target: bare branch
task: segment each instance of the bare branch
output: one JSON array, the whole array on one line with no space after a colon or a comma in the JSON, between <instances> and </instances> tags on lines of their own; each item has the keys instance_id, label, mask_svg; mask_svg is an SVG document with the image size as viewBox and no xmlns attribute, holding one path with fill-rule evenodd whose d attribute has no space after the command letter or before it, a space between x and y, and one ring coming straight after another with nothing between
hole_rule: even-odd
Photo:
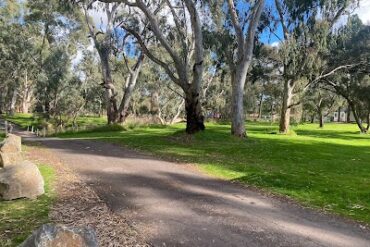
<instances>
[{"instance_id":1,"label":"bare branch","mask_svg":"<svg viewBox=\"0 0 370 247\"><path fill-rule=\"evenodd\" d=\"M163 67L166 72L171 79L177 84L181 86L181 81L177 78L169 67L169 65L158 58L152 54L146 45L144 41L140 35L134 30L130 28L123 24L121 27L134 36L138 42L141 47L143 53L149 57L152 61Z\"/></svg>"},{"instance_id":2,"label":"bare branch","mask_svg":"<svg viewBox=\"0 0 370 247\"><path fill-rule=\"evenodd\" d=\"M281 25L282 25L284 36L285 39L287 40L289 36L289 31L287 27L284 22L284 15L282 7L280 2L278 1L280 0L275 0L275 4L277 9L280 20Z\"/></svg>"},{"instance_id":3,"label":"bare branch","mask_svg":"<svg viewBox=\"0 0 370 247\"><path fill-rule=\"evenodd\" d=\"M241 25L240 27L239 19L235 6L234 1L232 0L228 0L229 11L231 16L232 21L236 34L238 41L239 47L244 47L244 36L243 31Z\"/></svg>"}]
</instances>

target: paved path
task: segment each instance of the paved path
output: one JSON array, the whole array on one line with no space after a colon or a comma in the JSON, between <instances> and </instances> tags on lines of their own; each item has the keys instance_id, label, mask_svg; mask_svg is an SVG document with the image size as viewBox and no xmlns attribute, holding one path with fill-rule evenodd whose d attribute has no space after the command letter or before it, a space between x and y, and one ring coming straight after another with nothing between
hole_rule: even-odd
<instances>
[{"instance_id":1,"label":"paved path","mask_svg":"<svg viewBox=\"0 0 370 247\"><path fill-rule=\"evenodd\" d=\"M249 246L327 246L370 247L370 231L363 229L357 224L300 207L294 204L266 196L241 186L207 176L195 171L188 166L164 161L111 144L86 140L40 139L43 143L69 166L79 173L82 177L108 205L113 211L121 214L135 224L139 232L144 235L149 243L155 246Z\"/></svg>"}]
</instances>

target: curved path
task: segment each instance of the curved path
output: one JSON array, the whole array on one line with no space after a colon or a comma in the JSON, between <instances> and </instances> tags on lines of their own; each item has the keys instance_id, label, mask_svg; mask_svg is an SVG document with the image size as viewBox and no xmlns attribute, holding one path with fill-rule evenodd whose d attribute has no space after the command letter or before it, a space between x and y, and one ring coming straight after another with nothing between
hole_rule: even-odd
<instances>
[{"instance_id":1,"label":"curved path","mask_svg":"<svg viewBox=\"0 0 370 247\"><path fill-rule=\"evenodd\" d=\"M114 212L121 214L135 225L138 230L152 246L271 246L331 246L370 247L370 231L355 223L332 216L325 215L315 211L303 208L292 203L270 197L241 186L204 175L189 166L164 161L112 144L88 140L30 138L40 141L52 151L67 165L74 169L89 184Z\"/></svg>"}]
</instances>

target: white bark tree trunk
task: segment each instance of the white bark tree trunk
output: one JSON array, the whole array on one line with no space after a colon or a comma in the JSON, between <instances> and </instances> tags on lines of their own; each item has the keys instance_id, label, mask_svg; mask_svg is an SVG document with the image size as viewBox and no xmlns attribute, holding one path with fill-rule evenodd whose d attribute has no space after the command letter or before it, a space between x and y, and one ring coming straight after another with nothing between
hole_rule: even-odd
<instances>
[{"instance_id":1,"label":"white bark tree trunk","mask_svg":"<svg viewBox=\"0 0 370 247\"><path fill-rule=\"evenodd\" d=\"M281 114L280 119L279 132L284 134L288 133L290 125L290 116L291 106L293 94L294 86L294 82L290 80L286 80L284 83L283 99L282 103Z\"/></svg>"},{"instance_id":2,"label":"white bark tree trunk","mask_svg":"<svg viewBox=\"0 0 370 247\"><path fill-rule=\"evenodd\" d=\"M29 112L30 104L31 106L32 94L33 89L28 79L28 74L26 69L25 74L25 80L23 85L22 100L21 107L22 113L27 113Z\"/></svg>"},{"instance_id":3,"label":"white bark tree trunk","mask_svg":"<svg viewBox=\"0 0 370 247\"><path fill-rule=\"evenodd\" d=\"M18 93L16 88L15 87L12 94L11 101L9 107L9 114L12 115L15 113L16 104L18 96Z\"/></svg>"},{"instance_id":4,"label":"white bark tree trunk","mask_svg":"<svg viewBox=\"0 0 370 247\"><path fill-rule=\"evenodd\" d=\"M249 66L250 66L253 54L255 33L264 7L264 0L258 0L253 7L246 36L245 35L233 0L228 0L228 6L232 22L236 35L238 45L237 50L237 60L235 63L235 69L232 82L232 113L231 134L238 137L246 137L244 105L243 103L244 99L244 88Z\"/></svg>"},{"instance_id":5,"label":"white bark tree trunk","mask_svg":"<svg viewBox=\"0 0 370 247\"><path fill-rule=\"evenodd\" d=\"M127 78L127 82L125 88L124 93L119 109L119 118L118 122L123 124L128 114L127 113L131 99L132 94L136 85L138 77L140 73L142 66L144 62L144 56L142 53L138 59L138 60L135 66L132 70L130 68L129 77Z\"/></svg>"},{"instance_id":6,"label":"white bark tree trunk","mask_svg":"<svg viewBox=\"0 0 370 247\"><path fill-rule=\"evenodd\" d=\"M231 134L238 137L246 137L245 123L244 102L244 89L247 73L248 72L244 70L249 68L249 63L243 67L239 66L236 70L232 87L232 115L231 130Z\"/></svg>"}]
</instances>

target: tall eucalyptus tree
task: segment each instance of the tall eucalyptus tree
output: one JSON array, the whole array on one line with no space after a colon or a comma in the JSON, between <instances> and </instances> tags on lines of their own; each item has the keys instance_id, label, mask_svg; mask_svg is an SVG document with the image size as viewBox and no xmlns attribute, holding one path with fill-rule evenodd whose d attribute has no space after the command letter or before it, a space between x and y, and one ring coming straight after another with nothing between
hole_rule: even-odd
<instances>
[{"instance_id":1,"label":"tall eucalyptus tree","mask_svg":"<svg viewBox=\"0 0 370 247\"><path fill-rule=\"evenodd\" d=\"M253 6L249 6L248 13L241 10L237 11L236 4L233 0L228 0L227 2L237 43L237 49L232 68L232 112L231 133L236 136L241 137L246 137L245 124L245 116L243 104L243 99L245 83L246 82L248 70L252 61L253 51L255 40L255 34L264 6L265 0L257 0Z\"/></svg>"},{"instance_id":2,"label":"tall eucalyptus tree","mask_svg":"<svg viewBox=\"0 0 370 247\"><path fill-rule=\"evenodd\" d=\"M290 122L290 112L293 107L301 103L300 98L303 91L308 88L300 84L311 77L310 73L314 70L315 62L321 51L326 48L328 34L332 32L334 25L347 10L352 7L356 0L346 0L342 1L332 0L299 1L281 0L275 0L277 22L274 24L282 30L283 36L280 47L282 62L282 75L284 82L283 101L282 101L279 131L282 133L288 133Z\"/></svg>"},{"instance_id":3,"label":"tall eucalyptus tree","mask_svg":"<svg viewBox=\"0 0 370 247\"><path fill-rule=\"evenodd\" d=\"M102 85L105 90L106 96L107 118L108 124L115 123L123 123L128 114L127 112L132 94L144 61L144 54L136 49L135 57L136 61L133 65L129 65L127 60L128 50L126 46L128 38L128 36L118 32L117 29L119 29L123 22L127 21L123 7L120 3L99 3L96 1L92 1L87 4L83 2L81 4L85 17L85 21L88 27L89 33L89 37L92 39L94 46L98 53L100 59L103 82ZM111 59L114 54L123 56L128 72L122 100L119 105L117 98L117 92L116 87L113 81ZM91 17L90 11L101 12L106 20L106 22L100 23L100 27L98 27L99 23L94 23L94 21ZM133 43L131 40L130 45ZM146 38L144 37L144 43Z\"/></svg>"},{"instance_id":4,"label":"tall eucalyptus tree","mask_svg":"<svg viewBox=\"0 0 370 247\"><path fill-rule=\"evenodd\" d=\"M184 94L185 102L186 117L187 121L186 132L191 134L205 129L204 122L204 117L202 113L200 97L201 95L201 88L204 66L203 56L204 56L202 25L200 13L202 6L191 0L177 1L164 0L156 1L151 1L137 0L133 1L125 0L100 0L104 2L118 2L123 3L134 12L140 9L141 18L137 18L137 22L121 23L122 28L135 37L141 47L144 54L155 63L162 67L170 79L183 90ZM143 22L147 34L152 35L152 42L146 43L142 35L138 30L138 26L142 26Z\"/></svg>"}]
</instances>

